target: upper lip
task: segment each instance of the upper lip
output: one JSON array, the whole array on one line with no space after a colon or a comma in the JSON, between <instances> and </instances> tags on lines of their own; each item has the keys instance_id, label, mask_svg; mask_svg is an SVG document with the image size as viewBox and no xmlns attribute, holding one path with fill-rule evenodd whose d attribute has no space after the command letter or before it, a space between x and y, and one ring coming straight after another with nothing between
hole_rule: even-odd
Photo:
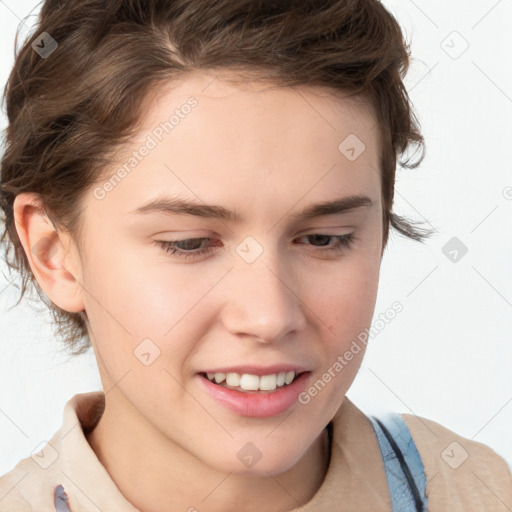
<instances>
[{"instance_id":1,"label":"upper lip","mask_svg":"<svg viewBox=\"0 0 512 512\"><path fill-rule=\"evenodd\" d=\"M268 366L248 365L244 365L228 367L223 367L205 370L199 373L227 373L250 374L259 376L279 373L293 371L297 374L307 371L309 371L307 367L288 363L276 364Z\"/></svg>"}]
</instances>

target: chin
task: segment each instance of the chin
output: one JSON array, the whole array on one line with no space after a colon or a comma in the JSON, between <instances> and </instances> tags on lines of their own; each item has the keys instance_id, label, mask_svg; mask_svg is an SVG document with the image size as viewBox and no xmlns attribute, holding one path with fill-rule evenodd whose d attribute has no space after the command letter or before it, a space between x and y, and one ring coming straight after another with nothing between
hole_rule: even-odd
<instances>
[{"instance_id":1,"label":"chin","mask_svg":"<svg viewBox=\"0 0 512 512\"><path fill-rule=\"evenodd\" d=\"M226 458L226 452L219 453L219 459L210 462L210 466L216 470L223 472L241 476L268 477L269 473L273 475L277 475L285 472L295 465L305 453L303 451L291 450L291 447L286 450L275 449L271 445L261 449L257 449L257 443L253 444L249 442L243 444L236 452L235 457Z\"/></svg>"}]
</instances>

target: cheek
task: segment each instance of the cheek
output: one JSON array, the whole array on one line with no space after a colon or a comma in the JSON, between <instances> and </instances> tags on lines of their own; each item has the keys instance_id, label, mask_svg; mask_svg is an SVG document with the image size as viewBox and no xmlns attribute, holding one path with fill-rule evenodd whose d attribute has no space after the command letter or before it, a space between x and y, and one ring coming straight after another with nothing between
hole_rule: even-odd
<instances>
[{"instance_id":1,"label":"cheek","mask_svg":"<svg viewBox=\"0 0 512 512\"><path fill-rule=\"evenodd\" d=\"M358 259L354 257L344 262L340 262L335 271L331 270L323 279L310 282L305 289L309 290L307 296L307 301L312 305L312 309L318 314L326 328L327 332L332 334L331 338L338 340L346 340L355 335L370 324L374 311L378 291L379 265L368 259Z\"/></svg>"},{"instance_id":2,"label":"cheek","mask_svg":"<svg viewBox=\"0 0 512 512\"><path fill-rule=\"evenodd\" d=\"M134 351L144 342L150 353L158 354L153 367L167 367L174 373L181 367L192 347L186 340L200 339L205 328L203 300L213 288L217 279L209 279L201 273L200 279L193 265L179 265L168 262L155 251L156 256L151 259L150 251L127 249L123 251L111 252L108 258L96 253L88 263L88 268L95 271L86 273L84 286L89 291L85 295L87 315L104 360L108 361L110 374L118 376L130 368L139 369L139 361L134 360Z\"/></svg>"},{"instance_id":3,"label":"cheek","mask_svg":"<svg viewBox=\"0 0 512 512\"><path fill-rule=\"evenodd\" d=\"M124 336L128 334L134 337L144 337L150 334L162 336L183 316L188 304L200 291L195 292L190 286L191 282L186 283L185 275L174 266L166 264L159 256L157 248L124 246L120 243L108 254L92 253L87 264L88 271L84 279L86 287L92 297L89 297L87 307L105 317L107 323L118 323L117 327Z\"/></svg>"},{"instance_id":4,"label":"cheek","mask_svg":"<svg viewBox=\"0 0 512 512\"><path fill-rule=\"evenodd\" d=\"M365 353L368 341L368 331L374 312L378 288L379 269L366 260L359 260L351 265L341 265L336 275L332 275L328 285L310 288L315 295L310 295L311 303L315 305L315 311L321 319L322 336L324 351L324 356L320 379L326 382L327 392L322 392L323 402L318 401L318 407L328 406L328 415L334 413L357 375Z\"/></svg>"}]
</instances>

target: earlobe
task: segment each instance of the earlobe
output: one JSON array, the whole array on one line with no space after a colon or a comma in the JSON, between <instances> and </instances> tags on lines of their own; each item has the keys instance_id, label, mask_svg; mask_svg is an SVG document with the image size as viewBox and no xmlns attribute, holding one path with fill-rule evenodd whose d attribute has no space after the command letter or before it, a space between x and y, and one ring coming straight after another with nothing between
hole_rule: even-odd
<instances>
[{"instance_id":1,"label":"earlobe","mask_svg":"<svg viewBox=\"0 0 512 512\"><path fill-rule=\"evenodd\" d=\"M55 228L45 212L38 195L31 193L22 193L15 197L13 208L16 229L31 269L39 285L51 301L64 311L77 312L83 311L85 307L82 298L82 287L75 277L80 266L76 253L71 254L69 245L71 240L66 233L59 233ZM72 269L71 273L68 268Z\"/></svg>"}]
</instances>

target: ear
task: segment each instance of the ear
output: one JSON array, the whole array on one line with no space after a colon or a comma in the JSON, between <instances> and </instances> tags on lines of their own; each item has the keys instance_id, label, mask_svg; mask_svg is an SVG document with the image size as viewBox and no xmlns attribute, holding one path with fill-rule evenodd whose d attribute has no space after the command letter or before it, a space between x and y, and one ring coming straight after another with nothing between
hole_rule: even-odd
<instances>
[{"instance_id":1,"label":"ear","mask_svg":"<svg viewBox=\"0 0 512 512\"><path fill-rule=\"evenodd\" d=\"M32 271L39 285L51 301L63 310L70 312L79 312L85 309L84 303L82 299L81 274L81 266L79 256L72 238L66 233L59 233L45 212L39 196L34 193L21 193L15 197L13 208L16 229Z\"/></svg>"}]
</instances>

